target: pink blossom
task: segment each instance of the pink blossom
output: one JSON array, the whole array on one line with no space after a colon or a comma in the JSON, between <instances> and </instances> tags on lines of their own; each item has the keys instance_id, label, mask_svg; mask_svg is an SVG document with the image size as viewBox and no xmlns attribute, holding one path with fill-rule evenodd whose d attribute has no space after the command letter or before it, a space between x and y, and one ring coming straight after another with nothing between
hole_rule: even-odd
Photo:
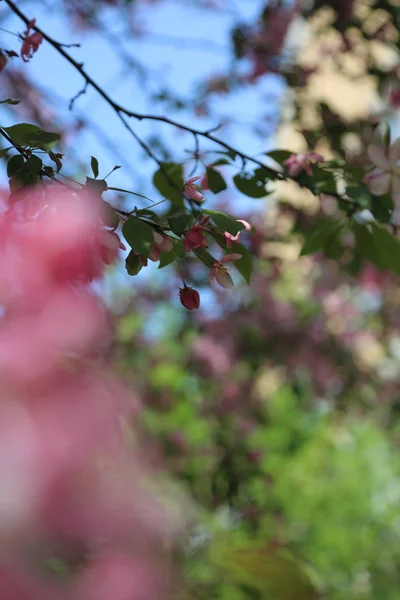
<instances>
[{"instance_id":1,"label":"pink blossom","mask_svg":"<svg viewBox=\"0 0 400 600\"><path fill-rule=\"evenodd\" d=\"M194 249L199 248L203 248L208 246L207 240L203 232L208 230L207 228L200 224L196 224L188 231L184 239L183 244L185 251L189 252Z\"/></svg>"},{"instance_id":2,"label":"pink blossom","mask_svg":"<svg viewBox=\"0 0 400 600\"><path fill-rule=\"evenodd\" d=\"M35 32L24 38L22 45L20 54L23 61L28 62L33 56L33 55L38 49L43 40L43 36L39 32Z\"/></svg>"},{"instance_id":3,"label":"pink blossom","mask_svg":"<svg viewBox=\"0 0 400 600\"><path fill-rule=\"evenodd\" d=\"M167 253L172 251L173 247L173 243L171 239L165 234L162 232L160 233L153 230L154 245L160 252L164 252Z\"/></svg>"},{"instance_id":4,"label":"pink blossom","mask_svg":"<svg viewBox=\"0 0 400 600\"><path fill-rule=\"evenodd\" d=\"M184 193L191 199L195 201L200 202L204 201L204 197L201 193L196 185L194 185L194 182L202 178L200 177L202 176L197 176L190 179L185 183L184 188Z\"/></svg>"},{"instance_id":5,"label":"pink blossom","mask_svg":"<svg viewBox=\"0 0 400 600\"><path fill-rule=\"evenodd\" d=\"M241 230L235 235L233 235L226 231L224 234L226 242L228 248L231 248L232 244L232 242L239 242L240 238L240 235L243 230ZM246 221L240 219L236 221L244 225L244 230L247 231L251 230L251 225Z\"/></svg>"},{"instance_id":6,"label":"pink blossom","mask_svg":"<svg viewBox=\"0 0 400 600\"><path fill-rule=\"evenodd\" d=\"M400 137L387 149L372 143L367 149L369 157L375 168L364 176L363 181L369 188L372 194L378 196L384 195L391 192L396 196L400 195Z\"/></svg>"},{"instance_id":7,"label":"pink blossom","mask_svg":"<svg viewBox=\"0 0 400 600\"><path fill-rule=\"evenodd\" d=\"M312 174L312 164L322 162L326 159L320 154L312 152L307 154L292 154L288 159L284 161L284 165L288 166L288 172L290 177L297 177L304 170L310 177Z\"/></svg>"},{"instance_id":8,"label":"pink blossom","mask_svg":"<svg viewBox=\"0 0 400 600\"><path fill-rule=\"evenodd\" d=\"M173 243L171 239L167 235L162 232L161 233L153 230L154 243L149 253L148 257L151 261L156 262L160 260L161 254L165 252L167 253L172 251L173 247Z\"/></svg>"},{"instance_id":9,"label":"pink blossom","mask_svg":"<svg viewBox=\"0 0 400 600\"><path fill-rule=\"evenodd\" d=\"M234 284L232 279L227 269L223 266L225 263L232 262L239 260L243 256L237 253L233 253L224 256L220 261L215 262L213 266L210 271L209 278L211 285L215 279L220 286L227 289L232 288Z\"/></svg>"},{"instance_id":10,"label":"pink blossom","mask_svg":"<svg viewBox=\"0 0 400 600\"><path fill-rule=\"evenodd\" d=\"M105 264L113 260L121 244L117 234L104 229L96 214L96 199L70 191L61 193L58 185L40 189L35 201L35 217L24 220L12 210L10 218L3 218L0 251L0 301L4 310L0 331L0 370L1 392L0 421L0 550L8 562L0 565L0 598L18 600L100 600L111 597L125 600L138 593L156 599L161 596L168 582L160 565L158 549L166 535L172 536L178 526L177 519L166 518L166 509L148 487L151 472L143 457L125 443L122 424L137 422L140 405L105 368L104 353L110 342L111 329L107 312L89 285L94 275L102 275ZM68 552L72 542L91 550L87 562L60 587L41 574L36 578L31 575L41 560L42 540L56 540L61 553ZM25 192L19 199L27 198L31 192Z\"/></svg>"}]
</instances>

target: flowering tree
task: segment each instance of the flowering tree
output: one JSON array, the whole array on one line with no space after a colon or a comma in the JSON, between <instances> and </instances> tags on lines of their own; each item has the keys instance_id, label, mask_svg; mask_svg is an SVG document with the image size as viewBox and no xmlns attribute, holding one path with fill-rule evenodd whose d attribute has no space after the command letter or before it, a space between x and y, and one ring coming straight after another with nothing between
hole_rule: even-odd
<instances>
[{"instance_id":1,"label":"flowering tree","mask_svg":"<svg viewBox=\"0 0 400 600\"><path fill-rule=\"evenodd\" d=\"M63 151L61 133L46 125L45 111L38 110L30 120L0 127L9 188L3 195L2 237L0 367L5 402L0 416L3 423L4 509L0 517L5 558L0 587L3 598L127 598L163 596L171 578L168 566L177 529L168 506L159 505L153 480L167 468L188 483L194 502L217 515L229 506L230 530L207 549L192 536L196 559L192 565L190 550L179 559L182 575L174 593L245 597L266 593L270 598L317 598L317 589L331 597L359 573L342 554L323 563L323 538L310 545L289 519L301 518L286 498L302 491L303 472L309 467L318 475L322 465L307 453L330 454L323 416L303 423L298 405L309 390L340 407L351 396L359 407L373 382L381 398L391 394L390 385L362 352L362 346L379 347L387 345L385 324L391 331L398 326L391 311L373 340L362 329L367 316L352 325L357 309L339 287L346 281L361 293L367 289L392 290L399 267L400 142L392 139L383 119L397 104L396 65L385 71L371 52L375 41L392 50L399 42L394 31L398 17L394 4L382 1L363 11L359 3L340 3L319 32L322 40L328 27L335 31L335 45L329 50L336 61L358 54L361 42L367 45L366 68L389 103L380 113L356 122L344 122L328 104L317 103L314 125L300 126L305 146L300 152L285 148L252 155L218 133L220 126L189 125L165 112L146 113L119 103L51 32L12 0L3 0L6 10L22 22L16 49L2 48L0 64L8 89L17 91L14 63L35 61L47 44L83 78L83 87L70 101L71 110L90 88L108 105L154 165L151 177L153 192L108 184L109 175L119 176L119 165L102 178L97 157L86 160L87 177L65 175L70 155ZM140 366L132 372L147 406L144 411L105 370L112 327L90 284L119 259L119 250L127 250L125 265L128 276L136 276L152 261L177 273L183 284L170 277L171 286L192 319L208 286L217 294L233 287L235 269L249 285L255 270L250 304L236 310L234 327L224 319L205 317L202 335L186 347L192 374L177 366L174 381L167 380L158 364L149 381L140 379ZM318 71L318 65L301 65L285 41L290 25L319 15L325 4L317 1L311 8L276 1L263 5L253 24L237 22L230 35L235 63L231 73L207 78L192 108L198 117L211 114L214 95L258 85L264 77L279 75L291 87L296 118L301 125L306 113L302 94ZM298 245L299 265L310 265L300 284L310 276L308 292L296 308L276 298L281 286L290 297L289 266L275 256L255 218L220 206L209 208L212 196L233 188L249 198L262 200L291 181L300 194L307 189L319 202L312 218L282 202L267 240ZM156 145L139 136L134 124L149 122L188 134L194 143L187 155L161 157ZM130 12L129 2L87 2L65 7L69 18L83 27L102 28L102 10ZM380 581L386 566L371 558L367 542L360 548L360 560L379 575L370 590L384 598ZM148 443L137 432L137 421L162 439L149 445L149 464L137 455ZM16 114L34 107L11 94L1 102ZM283 385L278 391L262 381L264 360ZM350 429L361 448L355 464L363 469L363 429ZM295 553L318 568L322 581L308 575ZM390 502L386 514L377 518L378 525L390 538ZM272 402L266 415L257 398L265 385ZM344 140L348 133L358 134L361 147L349 151ZM387 477L373 484L388 486L398 471L390 461ZM188 388L202 400L185 413ZM313 315L311 297L322 298L323 317ZM130 371L135 362L128 347L120 349ZM181 412L166 417L174 393ZM379 438L372 447L387 457L388 445ZM307 519L322 501L302 505ZM282 236L278 225L289 217L291 229ZM274 432L282 440L287 426L292 436L274 445ZM129 197L146 201L144 209L133 205ZM283 407L293 411L293 419L285 421ZM259 564L260 557L268 557L269 570ZM307 448L308 435L315 436L315 445ZM151 350L139 360L152 362ZM304 382L304 369L311 374L311 381ZM345 323L335 330L338 314ZM219 11L218 1L205 9ZM361 524L367 508L356 515ZM293 443L297 462L290 462ZM338 465L346 464L338 449ZM388 576L395 577L396 561ZM362 372L354 381L355 366ZM272 344L273 354L263 350Z\"/></svg>"}]
</instances>

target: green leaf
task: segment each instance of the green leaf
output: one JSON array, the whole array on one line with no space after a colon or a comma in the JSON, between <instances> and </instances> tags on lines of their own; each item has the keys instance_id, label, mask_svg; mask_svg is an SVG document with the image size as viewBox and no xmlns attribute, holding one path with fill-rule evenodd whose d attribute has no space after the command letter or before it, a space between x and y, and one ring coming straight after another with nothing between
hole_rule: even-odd
<instances>
[{"instance_id":1,"label":"green leaf","mask_svg":"<svg viewBox=\"0 0 400 600\"><path fill-rule=\"evenodd\" d=\"M34 155L32 155L26 162L26 166L28 169L31 175L35 178L37 178L42 168L42 160L38 157Z\"/></svg>"},{"instance_id":2,"label":"green leaf","mask_svg":"<svg viewBox=\"0 0 400 600\"><path fill-rule=\"evenodd\" d=\"M21 102L20 100L6 99L7 100L0 101L0 105L1 104L17 105Z\"/></svg>"},{"instance_id":3,"label":"green leaf","mask_svg":"<svg viewBox=\"0 0 400 600\"><path fill-rule=\"evenodd\" d=\"M215 262L217 262L217 259L212 256L208 251L203 248L201 248L193 250L194 254L204 263L208 268L212 268Z\"/></svg>"},{"instance_id":4,"label":"green leaf","mask_svg":"<svg viewBox=\"0 0 400 600\"><path fill-rule=\"evenodd\" d=\"M95 179L97 179L97 178L99 174L99 166L98 161L95 157L91 156L91 168Z\"/></svg>"},{"instance_id":5,"label":"green leaf","mask_svg":"<svg viewBox=\"0 0 400 600\"><path fill-rule=\"evenodd\" d=\"M330 236L328 236L323 245L323 249L324 255L328 258L333 260L337 260L341 258L344 253L344 248L340 241L338 234L339 230L335 230Z\"/></svg>"},{"instance_id":6,"label":"green leaf","mask_svg":"<svg viewBox=\"0 0 400 600\"><path fill-rule=\"evenodd\" d=\"M253 269L253 257L250 252L242 243L232 242L231 248L229 249L229 253L237 253L242 255L242 258L232 263L234 267L238 270L249 286Z\"/></svg>"},{"instance_id":7,"label":"green leaf","mask_svg":"<svg viewBox=\"0 0 400 600\"><path fill-rule=\"evenodd\" d=\"M361 185L351 185L346 188L346 195L352 200L356 202L363 208L369 208L371 203L372 197L369 191L365 186Z\"/></svg>"},{"instance_id":8,"label":"green leaf","mask_svg":"<svg viewBox=\"0 0 400 600\"><path fill-rule=\"evenodd\" d=\"M140 272L143 267L138 256L131 250L125 261L125 265L127 273L131 276L135 276L136 275Z\"/></svg>"},{"instance_id":9,"label":"green leaf","mask_svg":"<svg viewBox=\"0 0 400 600\"><path fill-rule=\"evenodd\" d=\"M180 237L184 232L185 230L189 228L189 224L194 220L190 214L183 214L179 215L173 216L168 219L168 223L171 230L174 234Z\"/></svg>"},{"instance_id":10,"label":"green leaf","mask_svg":"<svg viewBox=\"0 0 400 600\"><path fill-rule=\"evenodd\" d=\"M4 158L13 147L11 145L10 147L1 149L0 152L0 159Z\"/></svg>"},{"instance_id":11,"label":"green leaf","mask_svg":"<svg viewBox=\"0 0 400 600\"><path fill-rule=\"evenodd\" d=\"M220 173L211 167L207 167L206 174L207 172L207 183L208 187L212 192L216 194L228 188L224 179Z\"/></svg>"},{"instance_id":12,"label":"green leaf","mask_svg":"<svg viewBox=\"0 0 400 600\"><path fill-rule=\"evenodd\" d=\"M355 234L356 248L363 258L371 262L381 269L390 270L400 275L400 241L385 229L374 223L362 225L358 223L353 223L352 228Z\"/></svg>"},{"instance_id":13,"label":"green leaf","mask_svg":"<svg viewBox=\"0 0 400 600\"><path fill-rule=\"evenodd\" d=\"M163 168L159 168L154 174L153 179L153 183L156 188L163 197L169 199L172 203L183 204L183 195L180 190L184 188L183 169L182 164L174 163L168 163L166 162L161 164Z\"/></svg>"},{"instance_id":14,"label":"green leaf","mask_svg":"<svg viewBox=\"0 0 400 600\"><path fill-rule=\"evenodd\" d=\"M105 180L99 180L87 177L86 176L86 181L85 185L88 189L88 190L92 192L97 196L97 195L101 196L103 192L105 192L108 188L107 184Z\"/></svg>"},{"instance_id":15,"label":"green leaf","mask_svg":"<svg viewBox=\"0 0 400 600\"><path fill-rule=\"evenodd\" d=\"M220 230L224 232L226 231L235 236L239 231L246 229L244 224L239 222L234 218L220 211L210 210L204 210L203 213L210 215L217 226Z\"/></svg>"},{"instance_id":16,"label":"green leaf","mask_svg":"<svg viewBox=\"0 0 400 600\"><path fill-rule=\"evenodd\" d=\"M218 151L214 150L216 151L211 151L215 154L220 154L228 156L232 161L235 161L237 156L237 154L234 150L230 150Z\"/></svg>"},{"instance_id":17,"label":"green leaf","mask_svg":"<svg viewBox=\"0 0 400 600\"><path fill-rule=\"evenodd\" d=\"M284 161L294 154L293 152L285 150L275 150L265 153L267 157L268 156L271 157L274 161L281 165L282 165Z\"/></svg>"},{"instance_id":18,"label":"green leaf","mask_svg":"<svg viewBox=\"0 0 400 600\"><path fill-rule=\"evenodd\" d=\"M8 177L11 177L17 173L20 169L24 167L25 163L24 157L20 154L16 154L11 157L8 161L7 166L7 173Z\"/></svg>"},{"instance_id":19,"label":"green leaf","mask_svg":"<svg viewBox=\"0 0 400 600\"><path fill-rule=\"evenodd\" d=\"M139 217L144 217L150 219L156 223L159 223L160 219L159 215L153 211L152 211L148 209L135 209L135 215Z\"/></svg>"},{"instance_id":20,"label":"green leaf","mask_svg":"<svg viewBox=\"0 0 400 600\"><path fill-rule=\"evenodd\" d=\"M335 221L325 219L316 222L314 230L306 237L299 256L303 256L311 254L323 248L328 239L333 235L335 231L339 229L342 225Z\"/></svg>"},{"instance_id":21,"label":"green leaf","mask_svg":"<svg viewBox=\"0 0 400 600\"><path fill-rule=\"evenodd\" d=\"M254 171L253 175L246 173L238 173L233 179L236 188L242 193L253 198L263 198L268 195L268 193L265 188L265 184L268 179L267 173L261 168Z\"/></svg>"},{"instance_id":22,"label":"green leaf","mask_svg":"<svg viewBox=\"0 0 400 600\"><path fill-rule=\"evenodd\" d=\"M384 223L389 223L392 217L393 209L394 208L393 199L391 195L388 194L383 196L371 198L370 208L371 212L377 221Z\"/></svg>"},{"instance_id":23,"label":"green leaf","mask_svg":"<svg viewBox=\"0 0 400 600\"><path fill-rule=\"evenodd\" d=\"M251 589L260 592L262 598L274 600L316 600L319 596L308 574L302 564L296 560L288 551L273 552L265 545L234 540L231 536L225 538L214 540L211 545L210 556L211 562L224 571L227 578L245 585Z\"/></svg>"},{"instance_id":24,"label":"green leaf","mask_svg":"<svg viewBox=\"0 0 400 600\"><path fill-rule=\"evenodd\" d=\"M14 143L19 146L30 147L34 147L46 151L50 151L56 142L57 143L60 139L59 133L47 132L32 124L22 123L9 127L2 127L8 134Z\"/></svg>"},{"instance_id":25,"label":"green leaf","mask_svg":"<svg viewBox=\"0 0 400 600\"><path fill-rule=\"evenodd\" d=\"M54 169L52 167L45 165L43 168L47 176L51 178L54 178Z\"/></svg>"},{"instance_id":26,"label":"green leaf","mask_svg":"<svg viewBox=\"0 0 400 600\"><path fill-rule=\"evenodd\" d=\"M130 247L145 257L147 257L149 253L154 240L152 227L140 219L132 215L123 225L122 230L123 235Z\"/></svg>"},{"instance_id":27,"label":"green leaf","mask_svg":"<svg viewBox=\"0 0 400 600\"><path fill-rule=\"evenodd\" d=\"M167 266L178 259L186 254L184 249L183 244L180 240L173 240L174 245L172 251L168 253L161 253L159 264L159 269L163 268Z\"/></svg>"},{"instance_id":28,"label":"green leaf","mask_svg":"<svg viewBox=\"0 0 400 600\"><path fill-rule=\"evenodd\" d=\"M219 158L221 159L218 159L209 165L207 166L212 167L227 165L231 165L231 162L224 158Z\"/></svg>"}]
</instances>

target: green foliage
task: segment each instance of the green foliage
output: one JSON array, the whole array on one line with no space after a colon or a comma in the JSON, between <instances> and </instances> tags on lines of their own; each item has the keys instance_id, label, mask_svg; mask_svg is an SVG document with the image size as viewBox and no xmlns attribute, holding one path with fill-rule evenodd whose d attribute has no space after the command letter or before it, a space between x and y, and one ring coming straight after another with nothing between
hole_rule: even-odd
<instances>
[{"instance_id":1,"label":"green foliage","mask_svg":"<svg viewBox=\"0 0 400 600\"><path fill-rule=\"evenodd\" d=\"M300 253L300 256L308 255L320 250L323 250L329 258L334 258L339 257L338 252L336 249L337 246L342 247L337 243L339 230L340 231L344 224L342 223L328 219L320 219L316 222L314 230L310 234L306 236L303 246ZM334 257L331 253L335 253Z\"/></svg>"},{"instance_id":2,"label":"green foliage","mask_svg":"<svg viewBox=\"0 0 400 600\"><path fill-rule=\"evenodd\" d=\"M146 223L142 219L132 216L123 224L122 232L126 240L131 248L146 258L148 255L154 240L152 227Z\"/></svg>"},{"instance_id":3,"label":"green foliage","mask_svg":"<svg viewBox=\"0 0 400 600\"><path fill-rule=\"evenodd\" d=\"M266 183L270 178L267 172L264 169L260 168L254 171L252 175L248 173L240 173L234 176L233 180L236 187L241 193L250 197L259 199L268 195L265 186Z\"/></svg>"},{"instance_id":4,"label":"green foliage","mask_svg":"<svg viewBox=\"0 0 400 600\"><path fill-rule=\"evenodd\" d=\"M226 189L227 189L227 185L224 179L220 173L211 167L207 167L206 171L208 188L214 193L216 194Z\"/></svg>"},{"instance_id":5,"label":"green foliage","mask_svg":"<svg viewBox=\"0 0 400 600\"><path fill-rule=\"evenodd\" d=\"M366 225L362 225L357 223L353 223L352 228L355 235L356 249L363 258L374 264L380 269L388 269L400 275L400 242L389 232L375 223L370 223Z\"/></svg>"},{"instance_id":6,"label":"green foliage","mask_svg":"<svg viewBox=\"0 0 400 600\"><path fill-rule=\"evenodd\" d=\"M42 129L32 124L25 123L21 123L10 127L3 127L14 143L17 145L25 147L37 148L49 152L60 139L60 135L57 133L43 131Z\"/></svg>"},{"instance_id":7,"label":"green foliage","mask_svg":"<svg viewBox=\"0 0 400 600\"><path fill-rule=\"evenodd\" d=\"M245 230L245 226L232 217L220 211L212 210L207 209L202 212L211 216L217 227L222 231L226 231L235 236L239 231Z\"/></svg>"},{"instance_id":8,"label":"green foliage","mask_svg":"<svg viewBox=\"0 0 400 600\"><path fill-rule=\"evenodd\" d=\"M162 163L162 166L154 174L153 179L153 183L156 188L163 197L169 200L174 204L182 204L183 200L183 195L181 191L184 185L183 174L183 169L181 164L173 163Z\"/></svg>"},{"instance_id":9,"label":"green foliage","mask_svg":"<svg viewBox=\"0 0 400 600\"><path fill-rule=\"evenodd\" d=\"M191 225L193 221L193 217L191 215L186 213L187 214L179 214L169 218L168 220L168 224L172 232L176 235L180 237Z\"/></svg>"},{"instance_id":10,"label":"green foliage","mask_svg":"<svg viewBox=\"0 0 400 600\"><path fill-rule=\"evenodd\" d=\"M91 168L95 179L97 179L97 178L99 174L99 166L98 161L95 157L91 156Z\"/></svg>"}]
</instances>

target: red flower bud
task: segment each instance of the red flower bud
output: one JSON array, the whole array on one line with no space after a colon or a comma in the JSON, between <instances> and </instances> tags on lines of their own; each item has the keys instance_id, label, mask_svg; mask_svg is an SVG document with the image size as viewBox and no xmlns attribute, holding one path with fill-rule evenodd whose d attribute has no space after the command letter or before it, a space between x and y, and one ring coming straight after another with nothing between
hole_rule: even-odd
<instances>
[{"instance_id":1,"label":"red flower bud","mask_svg":"<svg viewBox=\"0 0 400 600\"><path fill-rule=\"evenodd\" d=\"M200 304L200 297L199 292L192 288L186 286L184 288L180 288L179 292L181 304L188 310L194 310L199 308Z\"/></svg>"}]
</instances>

